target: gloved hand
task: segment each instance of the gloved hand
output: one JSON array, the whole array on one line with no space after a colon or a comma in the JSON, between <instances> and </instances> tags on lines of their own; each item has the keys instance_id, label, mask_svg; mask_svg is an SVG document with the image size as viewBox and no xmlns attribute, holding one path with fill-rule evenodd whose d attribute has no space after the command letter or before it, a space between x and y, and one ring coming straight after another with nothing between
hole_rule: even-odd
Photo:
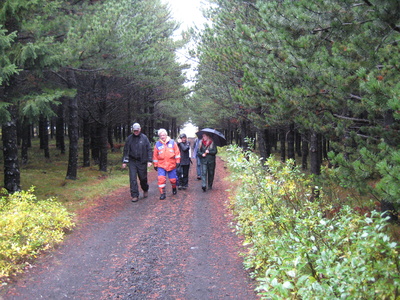
<instances>
[{"instance_id":1,"label":"gloved hand","mask_svg":"<svg viewBox=\"0 0 400 300\"><path fill-rule=\"evenodd\" d=\"M179 168L180 167L180 163L177 163L176 166L176 168Z\"/></svg>"},{"instance_id":2,"label":"gloved hand","mask_svg":"<svg viewBox=\"0 0 400 300\"><path fill-rule=\"evenodd\" d=\"M154 170L157 171L158 171L158 167L154 167Z\"/></svg>"}]
</instances>

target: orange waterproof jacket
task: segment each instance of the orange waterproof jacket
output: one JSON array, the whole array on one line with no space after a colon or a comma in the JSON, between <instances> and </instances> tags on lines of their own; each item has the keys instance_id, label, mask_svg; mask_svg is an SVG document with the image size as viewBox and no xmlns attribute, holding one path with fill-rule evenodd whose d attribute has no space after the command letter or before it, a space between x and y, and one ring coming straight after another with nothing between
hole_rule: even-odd
<instances>
[{"instance_id":1,"label":"orange waterproof jacket","mask_svg":"<svg viewBox=\"0 0 400 300\"><path fill-rule=\"evenodd\" d=\"M162 140L156 142L153 153L153 163L154 167L160 167L166 170L166 171L170 171L176 168L176 164L180 163L180 153L179 148L176 142L168 137L164 143Z\"/></svg>"}]
</instances>

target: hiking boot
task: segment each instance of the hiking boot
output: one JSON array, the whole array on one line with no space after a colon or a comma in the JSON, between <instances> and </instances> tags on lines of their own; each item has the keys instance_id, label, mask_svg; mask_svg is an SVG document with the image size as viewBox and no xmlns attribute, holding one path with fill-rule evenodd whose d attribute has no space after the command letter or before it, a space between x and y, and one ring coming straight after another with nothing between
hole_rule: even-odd
<instances>
[{"instance_id":1,"label":"hiking boot","mask_svg":"<svg viewBox=\"0 0 400 300\"><path fill-rule=\"evenodd\" d=\"M206 192L206 187L202 187L203 192Z\"/></svg>"},{"instance_id":2,"label":"hiking boot","mask_svg":"<svg viewBox=\"0 0 400 300\"><path fill-rule=\"evenodd\" d=\"M132 197L131 201L134 202L136 202L140 199L137 197Z\"/></svg>"},{"instance_id":3,"label":"hiking boot","mask_svg":"<svg viewBox=\"0 0 400 300\"><path fill-rule=\"evenodd\" d=\"M178 186L178 190L182 190L183 187L182 186Z\"/></svg>"},{"instance_id":4,"label":"hiking boot","mask_svg":"<svg viewBox=\"0 0 400 300\"><path fill-rule=\"evenodd\" d=\"M197 176L197 180L201 180L201 176Z\"/></svg>"},{"instance_id":5,"label":"hiking boot","mask_svg":"<svg viewBox=\"0 0 400 300\"><path fill-rule=\"evenodd\" d=\"M178 189L174 188L172 190L173 195L176 195L177 194L177 190Z\"/></svg>"},{"instance_id":6,"label":"hiking boot","mask_svg":"<svg viewBox=\"0 0 400 300\"><path fill-rule=\"evenodd\" d=\"M143 194L143 198L147 198L148 196L148 191L144 191Z\"/></svg>"},{"instance_id":7,"label":"hiking boot","mask_svg":"<svg viewBox=\"0 0 400 300\"><path fill-rule=\"evenodd\" d=\"M164 193L160 195L160 200L162 200L166 199L166 194Z\"/></svg>"}]
</instances>

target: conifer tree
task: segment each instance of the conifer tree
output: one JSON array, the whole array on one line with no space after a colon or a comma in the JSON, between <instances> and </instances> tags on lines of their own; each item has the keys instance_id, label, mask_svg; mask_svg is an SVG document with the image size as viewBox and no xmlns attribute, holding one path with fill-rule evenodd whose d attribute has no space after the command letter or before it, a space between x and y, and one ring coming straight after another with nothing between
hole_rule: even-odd
<instances>
[{"instance_id":1,"label":"conifer tree","mask_svg":"<svg viewBox=\"0 0 400 300\"><path fill-rule=\"evenodd\" d=\"M378 199L398 203L398 172L393 172L398 166L399 91L398 78L398 54L400 3L393 0L361 1L343 0L319 1L315 0L283 1L238 1L230 7L230 1L219 0L217 9L219 16L224 14L234 21L224 30L219 30L220 19L215 18L215 30L207 38L219 41L214 52L199 58L209 64L219 66L224 53L221 49L225 44L231 46L229 58L234 53L240 53L241 89L230 89L232 99L245 110L252 123L279 126L293 120L298 131L312 137L312 150L320 151L319 139L329 140L332 162L339 166L336 170L341 182L362 192L370 192ZM241 9L245 4L253 9L251 18L245 18ZM235 67L231 64L224 70L218 69L226 78ZM375 189L364 183L370 180L379 180ZM319 165L312 165L313 173L319 173ZM314 161L318 164L321 160L321 154L317 154Z\"/></svg>"},{"instance_id":2,"label":"conifer tree","mask_svg":"<svg viewBox=\"0 0 400 300\"><path fill-rule=\"evenodd\" d=\"M4 157L4 185L9 192L14 192L20 190L20 175L17 145L17 136L16 125L18 116L17 101L19 106L23 107L23 100L24 92L21 93L17 78L17 75L23 71L38 75L46 69L59 66L60 54L57 47L59 43L56 40L56 32L49 29L56 28L53 16L57 14L57 10L62 3L57 1L41 0L37 1L17 0L6 0L1 2L0 9L1 51L2 56L1 60L2 68L1 80L2 88L2 103L0 106L0 112L3 121L2 125Z\"/></svg>"}]
</instances>

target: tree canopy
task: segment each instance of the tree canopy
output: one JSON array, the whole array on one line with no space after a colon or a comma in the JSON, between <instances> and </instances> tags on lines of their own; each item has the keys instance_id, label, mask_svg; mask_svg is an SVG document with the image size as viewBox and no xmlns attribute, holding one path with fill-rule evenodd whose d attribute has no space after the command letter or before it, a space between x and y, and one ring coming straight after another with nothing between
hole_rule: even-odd
<instances>
[{"instance_id":1,"label":"tree canopy","mask_svg":"<svg viewBox=\"0 0 400 300\"><path fill-rule=\"evenodd\" d=\"M393 0L362 1L342 0L318 1L239 1L215 0L207 13L211 23L199 37L198 56L200 60L196 97L192 106L195 115L201 115L201 110L217 103L219 110L208 110L210 124L224 129L241 119L248 120L253 129L259 133L258 140L263 141L262 132L266 129L292 128L310 139L310 133L328 140L330 153L327 159L335 169L342 185L356 188L363 192L369 192L379 199L398 203L399 191L397 187L400 179L393 170L398 169L399 121L399 89L398 78L399 64L400 2ZM377 179L378 183L375 188L365 183Z\"/></svg>"},{"instance_id":2,"label":"tree canopy","mask_svg":"<svg viewBox=\"0 0 400 300\"><path fill-rule=\"evenodd\" d=\"M182 98L185 92L182 85L185 79L182 72L186 66L177 63L175 51L186 43L186 40L177 40L172 38L173 33L180 25L172 19L168 6L159 0L143 1L79 1L75 2L47 0L30 1L24 0L4 0L0 6L0 33L1 69L0 77L2 97L0 108L0 119L3 125L3 133L9 133L7 149L13 149L12 160L9 153L4 154L12 169L5 168L5 180L14 182L7 190L14 191L19 189L19 165L17 151L17 139L20 134L17 124L23 120L26 125L42 122L44 127L48 129L48 121L55 117L69 120L67 126L70 138L70 164L74 165L75 172L68 172L67 178L76 178L77 146L77 137L71 138L79 134L78 127L87 122L92 128L97 127L102 154L107 155L104 151L112 141L107 139L107 130L117 126L127 134L130 126L134 120L144 122L148 130L153 131L154 122L150 122L154 114L160 116L160 120L168 120L170 116L156 112L158 103ZM101 169L106 170L106 157L102 157ZM57 130L63 132L63 121L61 121ZM125 97L125 105L115 105ZM114 78L119 78L119 83L112 85ZM7 178L8 174L13 174L13 178ZM117 110L120 117L116 121ZM47 135L44 130L41 135Z\"/></svg>"}]
</instances>

